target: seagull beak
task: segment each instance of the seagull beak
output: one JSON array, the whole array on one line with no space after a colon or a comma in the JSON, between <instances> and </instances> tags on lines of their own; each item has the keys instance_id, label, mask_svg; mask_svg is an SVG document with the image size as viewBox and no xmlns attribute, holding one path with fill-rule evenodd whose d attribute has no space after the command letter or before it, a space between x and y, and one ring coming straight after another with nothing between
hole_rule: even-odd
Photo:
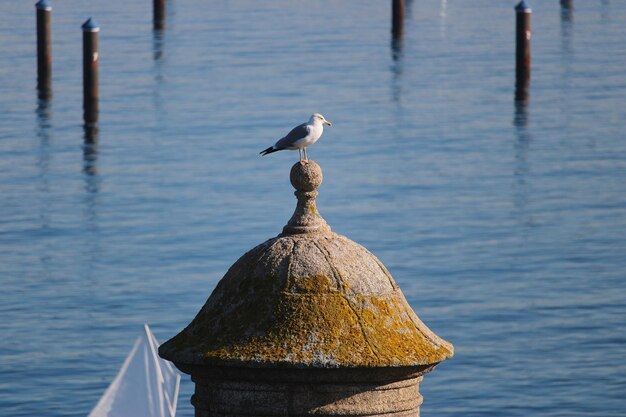
<instances>
[{"instance_id":1,"label":"seagull beak","mask_svg":"<svg viewBox=\"0 0 626 417\"><path fill-rule=\"evenodd\" d=\"M329 126L332 126L332 123L330 121L324 120L324 121L323 123Z\"/></svg>"}]
</instances>

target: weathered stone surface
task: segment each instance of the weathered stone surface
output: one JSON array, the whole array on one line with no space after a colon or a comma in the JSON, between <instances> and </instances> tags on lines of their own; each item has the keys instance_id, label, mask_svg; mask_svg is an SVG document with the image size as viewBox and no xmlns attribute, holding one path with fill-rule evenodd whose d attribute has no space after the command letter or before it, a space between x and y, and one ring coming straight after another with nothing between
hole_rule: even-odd
<instances>
[{"instance_id":1,"label":"weathered stone surface","mask_svg":"<svg viewBox=\"0 0 626 417\"><path fill-rule=\"evenodd\" d=\"M323 178L322 171L318 164L311 160L306 164L295 164L292 168L290 174L290 179L292 184L296 190L294 194L296 195L298 202L293 215L283 230L283 235L298 234L302 234L325 233L330 232L330 228L317 210L315 200L318 194L316 190L322 182Z\"/></svg>"},{"instance_id":2,"label":"weathered stone surface","mask_svg":"<svg viewBox=\"0 0 626 417\"><path fill-rule=\"evenodd\" d=\"M314 191L320 186L323 180L323 175L320 166L315 161L311 160L306 164L294 164L290 172L290 181L295 189L301 191Z\"/></svg>"},{"instance_id":3,"label":"weathered stone surface","mask_svg":"<svg viewBox=\"0 0 626 417\"><path fill-rule=\"evenodd\" d=\"M293 215L280 235L257 246L242 256L226 273L194 320L176 336L162 345L159 350L161 356L172 361L182 370L192 375L197 388L193 401L198 416L288 415L292 416L359 415L418 416L421 399L418 389L420 379L437 364L453 355L453 346L429 330L414 313L390 274L378 259L363 247L331 230L316 208L317 187L322 183L322 171L314 161L304 165L298 163L292 168L290 176L298 202Z\"/></svg>"},{"instance_id":4,"label":"weathered stone surface","mask_svg":"<svg viewBox=\"0 0 626 417\"><path fill-rule=\"evenodd\" d=\"M304 234L281 236L264 243L247 253L228 271L198 315L185 330L162 346L160 352L166 359L196 364L232 364L254 366L376 367L387 366L411 366L437 363L451 356L452 347L429 330L413 312L390 275L375 257L364 248L344 237L328 231L324 236Z\"/></svg>"},{"instance_id":5,"label":"weathered stone surface","mask_svg":"<svg viewBox=\"0 0 626 417\"><path fill-rule=\"evenodd\" d=\"M419 393L419 385L426 368L403 368L401 372L386 375L384 371L374 369L358 370L343 369L310 371L304 370L283 370L279 373L269 373L264 369L218 368L215 373L196 373L187 367L184 371L192 373L196 389L192 401L196 409L196 416L222 416L226 417L253 416L375 416L419 416L419 408L422 402L422 397Z\"/></svg>"}]
</instances>

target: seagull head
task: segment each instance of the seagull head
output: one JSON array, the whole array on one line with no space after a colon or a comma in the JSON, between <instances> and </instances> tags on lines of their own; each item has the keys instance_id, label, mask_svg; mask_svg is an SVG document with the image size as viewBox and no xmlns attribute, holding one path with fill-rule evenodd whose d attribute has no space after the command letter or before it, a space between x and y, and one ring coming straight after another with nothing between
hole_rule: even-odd
<instances>
[{"instance_id":1,"label":"seagull head","mask_svg":"<svg viewBox=\"0 0 626 417\"><path fill-rule=\"evenodd\" d=\"M332 126L332 123L326 120L323 115L322 115L318 113L314 113L310 118L309 123L320 124L325 124L329 126Z\"/></svg>"}]
</instances>

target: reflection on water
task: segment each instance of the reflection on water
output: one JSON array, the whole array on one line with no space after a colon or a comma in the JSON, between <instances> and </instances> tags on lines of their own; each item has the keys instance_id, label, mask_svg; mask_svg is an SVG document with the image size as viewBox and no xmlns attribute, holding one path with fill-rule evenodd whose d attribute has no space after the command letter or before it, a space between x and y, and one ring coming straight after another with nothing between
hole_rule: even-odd
<instances>
[{"instance_id":1,"label":"reflection on water","mask_svg":"<svg viewBox=\"0 0 626 417\"><path fill-rule=\"evenodd\" d=\"M447 0L440 0L439 16L440 26L440 33L442 38L445 39L446 37L446 27L447 5Z\"/></svg>"},{"instance_id":2,"label":"reflection on water","mask_svg":"<svg viewBox=\"0 0 626 417\"><path fill-rule=\"evenodd\" d=\"M38 98L37 105L35 112L37 120L37 136L39 139L39 146L37 164L39 171L38 175L39 179L38 190L40 194L39 216L41 229L48 229L50 225L50 192L49 177L51 153L50 149L51 111L51 100Z\"/></svg>"},{"instance_id":3,"label":"reflection on water","mask_svg":"<svg viewBox=\"0 0 626 417\"><path fill-rule=\"evenodd\" d=\"M154 29L153 32L153 57L154 61L159 61L163 58L164 40L164 31L162 30Z\"/></svg>"},{"instance_id":4,"label":"reflection on water","mask_svg":"<svg viewBox=\"0 0 626 417\"><path fill-rule=\"evenodd\" d=\"M392 36L391 43L391 53L392 59L395 63L401 60L403 55L403 40L402 36L398 37L397 38Z\"/></svg>"},{"instance_id":5,"label":"reflection on water","mask_svg":"<svg viewBox=\"0 0 626 417\"><path fill-rule=\"evenodd\" d=\"M391 43L390 45L392 61L391 66L391 72L392 76L391 83L391 91L392 101L395 103L399 103L401 98L402 90L402 84L401 79L403 70L404 44L404 26L406 17L404 13L393 11L394 17L392 20ZM412 1L407 1L406 6L406 10L410 16ZM398 7L395 1L392 7ZM395 15L397 12L399 16L399 20Z\"/></svg>"},{"instance_id":6,"label":"reflection on water","mask_svg":"<svg viewBox=\"0 0 626 417\"><path fill-rule=\"evenodd\" d=\"M166 60L164 56L166 31L154 29L153 32L152 42L153 58L153 65L154 81L155 83L152 95L154 108L157 114L162 115L164 110L164 105L162 95L162 91L164 80L164 67L166 63Z\"/></svg>"},{"instance_id":7,"label":"reflection on water","mask_svg":"<svg viewBox=\"0 0 626 417\"><path fill-rule=\"evenodd\" d=\"M572 54L573 20L574 19L573 12L574 14L573 4L571 0L561 0L561 15L560 13L561 41L562 49L565 54Z\"/></svg>"},{"instance_id":8,"label":"reflection on water","mask_svg":"<svg viewBox=\"0 0 626 417\"><path fill-rule=\"evenodd\" d=\"M514 113L513 124L515 127L518 134L521 130L519 129L525 129L528 125L529 118L528 115L528 99L524 100L518 100L517 97L514 101Z\"/></svg>"},{"instance_id":9,"label":"reflection on water","mask_svg":"<svg viewBox=\"0 0 626 417\"><path fill-rule=\"evenodd\" d=\"M571 1L561 0L560 30L561 40L561 70L562 74L560 78L561 93L563 98L567 98L570 94L571 83L574 69L572 65L574 57L574 38L573 34L574 30L573 7L573 2ZM568 114L566 117L571 118Z\"/></svg>"},{"instance_id":10,"label":"reflection on water","mask_svg":"<svg viewBox=\"0 0 626 417\"><path fill-rule=\"evenodd\" d=\"M98 173L98 150L99 128L94 125L84 124L83 160L82 169L84 184L83 208L84 234L84 242L81 249L83 254L83 259L82 278L90 285L96 285L96 272L97 264L102 252L100 244L100 231L98 215L99 207L99 195L101 178Z\"/></svg>"},{"instance_id":11,"label":"reflection on water","mask_svg":"<svg viewBox=\"0 0 626 417\"><path fill-rule=\"evenodd\" d=\"M573 0L560 0L561 10L561 18L562 20L566 20L571 22L573 19L573 8L574 10Z\"/></svg>"},{"instance_id":12,"label":"reflection on water","mask_svg":"<svg viewBox=\"0 0 626 417\"><path fill-rule=\"evenodd\" d=\"M513 125L515 130L514 153L515 158L514 173L514 180L513 203L516 210L517 223L521 226L531 224L527 214L528 194L527 176L529 172L528 153L531 140L529 129L529 89L530 77L523 73L517 75L514 98L514 108ZM522 233L526 233L524 228L522 226Z\"/></svg>"},{"instance_id":13,"label":"reflection on water","mask_svg":"<svg viewBox=\"0 0 626 417\"><path fill-rule=\"evenodd\" d=\"M98 142L98 138L99 130L97 126L89 124L85 124L84 127L83 161L83 172L86 176L87 181L88 179L97 177L98 173L97 168ZM90 193L98 191L97 186L97 182L88 181L86 189Z\"/></svg>"},{"instance_id":14,"label":"reflection on water","mask_svg":"<svg viewBox=\"0 0 626 417\"><path fill-rule=\"evenodd\" d=\"M51 126L50 120L51 118L51 100L47 99L37 99L37 105L35 111L37 117L38 135L40 137L45 136L47 139L48 132Z\"/></svg>"},{"instance_id":15,"label":"reflection on water","mask_svg":"<svg viewBox=\"0 0 626 417\"><path fill-rule=\"evenodd\" d=\"M606 22L610 19L610 1L608 0L602 0L601 3L601 19Z\"/></svg>"},{"instance_id":16,"label":"reflection on water","mask_svg":"<svg viewBox=\"0 0 626 417\"><path fill-rule=\"evenodd\" d=\"M391 97L393 102L397 104L401 103L403 84L402 80L403 68L404 64L402 59L402 55L398 56L394 56L393 62L391 64Z\"/></svg>"},{"instance_id":17,"label":"reflection on water","mask_svg":"<svg viewBox=\"0 0 626 417\"><path fill-rule=\"evenodd\" d=\"M85 142L83 146L83 167L82 171L84 175L84 180L85 184L84 189L86 193L85 196L87 219L90 225L89 229L93 229L92 225L96 218L96 210L97 196L100 186L100 179L98 174L97 163L98 150L97 149L97 141L89 143Z\"/></svg>"},{"instance_id":18,"label":"reflection on water","mask_svg":"<svg viewBox=\"0 0 626 417\"><path fill-rule=\"evenodd\" d=\"M529 172L528 152L531 141L531 135L528 129L529 120L528 107L529 104L527 100L515 100L513 124L515 128L515 133L514 152L515 156L514 177L515 181L514 188L514 203L517 213L518 224L522 225L526 225L530 224L526 208L528 203L528 193L527 176Z\"/></svg>"}]
</instances>

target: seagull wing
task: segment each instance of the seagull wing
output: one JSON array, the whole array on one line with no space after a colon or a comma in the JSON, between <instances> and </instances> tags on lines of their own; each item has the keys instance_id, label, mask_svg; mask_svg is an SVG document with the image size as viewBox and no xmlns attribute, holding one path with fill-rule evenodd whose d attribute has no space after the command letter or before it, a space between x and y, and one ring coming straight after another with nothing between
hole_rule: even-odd
<instances>
[{"instance_id":1,"label":"seagull wing","mask_svg":"<svg viewBox=\"0 0 626 417\"><path fill-rule=\"evenodd\" d=\"M287 149L296 146L296 142L308 136L310 132L309 126L305 123L304 123L294 128L284 137L279 140L274 146L275 148L280 149Z\"/></svg>"}]
</instances>

